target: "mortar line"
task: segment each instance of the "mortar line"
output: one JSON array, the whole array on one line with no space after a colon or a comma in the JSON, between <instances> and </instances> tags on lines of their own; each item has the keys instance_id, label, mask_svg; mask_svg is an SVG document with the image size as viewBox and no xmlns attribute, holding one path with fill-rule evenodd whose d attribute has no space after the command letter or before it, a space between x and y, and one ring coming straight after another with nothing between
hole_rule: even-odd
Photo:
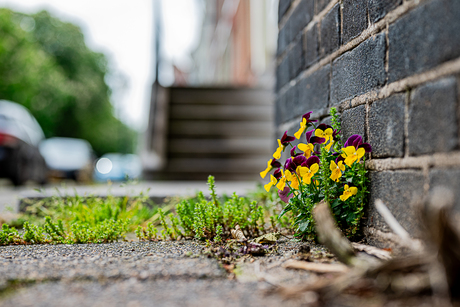
<instances>
[{"instance_id":1,"label":"mortar line","mask_svg":"<svg viewBox=\"0 0 460 307\"><path fill-rule=\"evenodd\" d=\"M413 157L396 158L392 158L374 159L371 161L366 161L366 168L370 170L380 171L389 170L395 170L413 168L423 170L428 170L432 167L446 168L450 168L455 167L460 168L460 151L456 150L448 153L436 153Z\"/></svg>"},{"instance_id":2,"label":"mortar line","mask_svg":"<svg viewBox=\"0 0 460 307\"><path fill-rule=\"evenodd\" d=\"M367 136L367 142L369 142L370 144L371 138L370 134L369 119L370 105L371 104L367 103L365 105L365 129ZM372 159L372 153L371 151L368 155L369 157L368 161L371 161Z\"/></svg>"},{"instance_id":3,"label":"mortar line","mask_svg":"<svg viewBox=\"0 0 460 307\"><path fill-rule=\"evenodd\" d=\"M389 76L389 46L390 48L389 41L389 25L387 22L386 26L385 35L386 48L385 57L385 71L386 73L385 84L388 84Z\"/></svg>"},{"instance_id":4,"label":"mortar line","mask_svg":"<svg viewBox=\"0 0 460 307\"><path fill-rule=\"evenodd\" d=\"M409 157L409 141L410 143L409 136L409 108L411 96L411 90L407 91L407 92L405 96L404 113L404 157Z\"/></svg>"},{"instance_id":5,"label":"mortar line","mask_svg":"<svg viewBox=\"0 0 460 307\"><path fill-rule=\"evenodd\" d=\"M460 76L458 76L457 79L457 89L456 87L457 95L457 148L460 148Z\"/></svg>"}]
</instances>

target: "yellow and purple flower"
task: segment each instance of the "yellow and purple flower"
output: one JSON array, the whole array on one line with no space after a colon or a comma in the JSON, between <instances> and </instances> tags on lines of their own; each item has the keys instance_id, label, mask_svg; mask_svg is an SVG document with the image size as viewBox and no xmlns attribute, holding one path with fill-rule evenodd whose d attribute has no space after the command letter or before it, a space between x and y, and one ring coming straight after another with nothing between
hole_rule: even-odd
<instances>
[{"instance_id":1,"label":"yellow and purple flower","mask_svg":"<svg viewBox=\"0 0 460 307\"><path fill-rule=\"evenodd\" d=\"M360 135L356 134L354 134L348 138L344 145L344 147L353 146L357 149L362 148L364 148L365 152L372 152L372 148L370 144L367 143L363 143L363 139Z\"/></svg>"},{"instance_id":2,"label":"yellow and purple flower","mask_svg":"<svg viewBox=\"0 0 460 307\"><path fill-rule=\"evenodd\" d=\"M298 139L300 138L302 134L306 129L311 122L315 122L318 120L310 120L310 116L312 112L308 112L302 116L302 121L301 121L299 130L293 135Z\"/></svg>"},{"instance_id":3,"label":"yellow and purple flower","mask_svg":"<svg viewBox=\"0 0 460 307\"><path fill-rule=\"evenodd\" d=\"M273 168L277 168L281 167L281 163L275 159L272 159L267 162L267 167L264 171L260 172L260 174L261 178L265 178L265 177L269 171L270 172Z\"/></svg>"},{"instance_id":4,"label":"yellow and purple flower","mask_svg":"<svg viewBox=\"0 0 460 307\"><path fill-rule=\"evenodd\" d=\"M288 136L287 134L287 130L283 135L280 141L283 146L287 146L290 143L295 140L295 137L291 136Z\"/></svg>"},{"instance_id":5,"label":"yellow and purple flower","mask_svg":"<svg viewBox=\"0 0 460 307\"><path fill-rule=\"evenodd\" d=\"M283 202L288 203L289 201L289 199L293 197L293 193L290 193L291 191L289 187L287 186L285 186L283 190L278 190L278 194L280 198Z\"/></svg>"},{"instance_id":6,"label":"yellow and purple flower","mask_svg":"<svg viewBox=\"0 0 460 307\"><path fill-rule=\"evenodd\" d=\"M309 158L312 154L314 151L314 145L311 143L306 144L302 143L299 143L297 146L299 150L300 150L305 153L303 155L307 158ZM292 157L292 154L291 155Z\"/></svg>"},{"instance_id":7,"label":"yellow and purple flower","mask_svg":"<svg viewBox=\"0 0 460 307\"><path fill-rule=\"evenodd\" d=\"M350 197L357 194L358 189L356 188L358 187L350 187L346 184L344 187L344 191L342 195L340 195L340 199L343 201L345 201Z\"/></svg>"},{"instance_id":8,"label":"yellow and purple flower","mask_svg":"<svg viewBox=\"0 0 460 307\"><path fill-rule=\"evenodd\" d=\"M275 185L277 184L277 179L272 175L270 175L270 182L264 185L264 187L267 192L269 192L270 188Z\"/></svg>"},{"instance_id":9,"label":"yellow and purple flower","mask_svg":"<svg viewBox=\"0 0 460 307\"><path fill-rule=\"evenodd\" d=\"M334 181L338 182L340 177L342 176L342 172L346 171L345 170L345 166L343 165L343 161L339 161L337 165L334 160L332 160L330 166L331 174L330 178Z\"/></svg>"},{"instance_id":10,"label":"yellow and purple flower","mask_svg":"<svg viewBox=\"0 0 460 307\"><path fill-rule=\"evenodd\" d=\"M361 158L363 157L365 153L365 149L363 148L359 148L357 149L353 146L348 146L342 149L343 152L342 157L345 158L345 164L350 167L351 167L356 160L359 164Z\"/></svg>"},{"instance_id":11,"label":"yellow and purple flower","mask_svg":"<svg viewBox=\"0 0 460 307\"><path fill-rule=\"evenodd\" d=\"M307 143L316 144L321 144L327 141L326 140L326 139L321 137L315 136L312 135L315 133L315 130L311 130L306 133L306 137Z\"/></svg>"}]
</instances>

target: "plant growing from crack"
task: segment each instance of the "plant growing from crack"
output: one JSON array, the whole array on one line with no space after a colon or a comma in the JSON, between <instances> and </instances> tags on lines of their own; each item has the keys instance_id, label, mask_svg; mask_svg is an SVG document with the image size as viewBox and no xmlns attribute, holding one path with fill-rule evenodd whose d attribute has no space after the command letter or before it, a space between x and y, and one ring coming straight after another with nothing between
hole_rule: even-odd
<instances>
[{"instance_id":1,"label":"plant growing from crack","mask_svg":"<svg viewBox=\"0 0 460 307\"><path fill-rule=\"evenodd\" d=\"M264 179L270 171L275 170L270 176L270 181L264 186L268 192L272 186L277 186L280 199L287 203L280 215L281 217L288 212L294 213L298 236L306 238L315 238L315 231L312 210L315 205L323 199L329 202L339 227L349 236L356 234L362 217L365 202L367 177L364 162L366 152L371 152L371 145L363 143L363 139L359 134L352 135L343 145L340 135L340 124L336 108L331 108L332 126L323 123L316 126L316 120L310 120L311 112L303 114L299 130L292 136L287 135L287 130L281 138L277 140L279 145L272 157L267 163L267 168L259 174ZM282 166L280 160L282 153L290 146L290 156ZM306 143L292 144L296 139L300 139L305 134ZM307 131L309 127L313 127L311 131Z\"/></svg>"}]
</instances>

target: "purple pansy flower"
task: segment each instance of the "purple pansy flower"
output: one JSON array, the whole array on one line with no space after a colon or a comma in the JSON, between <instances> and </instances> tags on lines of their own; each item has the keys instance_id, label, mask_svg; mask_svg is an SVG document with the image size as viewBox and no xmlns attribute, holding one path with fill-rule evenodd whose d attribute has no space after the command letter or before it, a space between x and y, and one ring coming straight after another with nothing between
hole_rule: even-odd
<instances>
[{"instance_id":1,"label":"purple pansy flower","mask_svg":"<svg viewBox=\"0 0 460 307\"><path fill-rule=\"evenodd\" d=\"M296 138L292 136L288 136L286 131L283 135L280 141L283 146L289 145L288 144L296 139Z\"/></svg>"},{"instance_id":2,"label":"purple pansy flower","mask_svg":"<svg viewBox=\"0 0 460 307\"><path fill-rule=\"evenodd\" d=\"M366 143L363 143L363 139L360 135L356 134L355 134L351 136L350 136L346 142L345 141L344 148L345 148L349 146L353 146L357 149L360 148L364 148L365 150L365 152L372 152L372 148L370 144Z\"/></svg>"},{"instance_id":3,"label":"purple pansy flower","mask_svg":"<svg viewBox=\"0 0 460 307\"><path fill-rule=\"evenodd\" d=\"M283 190L278 190L278 194L280 198L283 202L288 203L290 198L292 198L294 194L290 193L290 189L287 185Z\"/></svg>"},{"instance_id":4,"label":"purple pansy flower","mask_svg":"<svg viewBox=\"0 0 460 307\"><path fill-rule=\"evenodd\" d=\"M296 153L295 149L296 151L297 146L294 146L290 151L290 153L291 157L295 157L302 154L301 152L297 153Z\"/></svg>"},{"instance_id":5,"label":"purple pansy flower","mask_svg":"<svg viewBox=\"0 0 460 307\"><path fill-rule=\"evenodd\" d=\"M307 113L306 113L301 117L306 119L306 122L307 124L313 122L317 122L317 120L310 120L310 118L312 111L311 111Z\"/></svg>"},{"instance_id":6,"label":"purple pansy flower","mask_svg":"<svg viewBox=\"0 0 460 307\"><path fill-rule=\"evenodd\" d=\"M317 163L318 165L320 164L320 160L319 157L315 156L310 156L312 157L309 157L307 161L306 161L304 166L307 166L309 169L313 164Z\"/></svg>"},{"instance_id":7,"label":"purple pansy flower","mask_svg":"<svg viewBox=\"0 0 460 307\"><path fill-rule=\"evenodd\" d=\"M281 167L281 163L277 160L273 158L271 162L271 166L274 168L278 168Z\"/></svg>"},{"instance_id":8,"label":"purple pansy flower","mask_svg":"<svg viewBox=\"0 0 460 307\"><path fill-rule=\"evenodd\" d=\"M325 142L327 140L324 138L318 137L313 135L315 129L312 130L307 132L306 135L306 139L308 143L317 144L321 144Z\"/></svg>"},{"instance_id":9,"label":"purple pansy flower","mask_svg":"<svg viewBox=\"0 0 460 307\"><path fill-rule=\"evenodd\" d=\"M279 168L275 170L273 175L278 181L282 176L282 174L280 168Z\"/></svg>"}]
</instances>

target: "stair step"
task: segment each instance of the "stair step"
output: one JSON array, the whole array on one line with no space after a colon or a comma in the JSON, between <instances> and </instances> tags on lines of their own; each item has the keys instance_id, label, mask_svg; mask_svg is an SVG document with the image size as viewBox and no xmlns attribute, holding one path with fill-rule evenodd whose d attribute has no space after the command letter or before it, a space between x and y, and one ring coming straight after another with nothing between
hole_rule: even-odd
<instances>
[{"instance_id":1,"label":"stair step","mask_svg":"<svg viewBox=\"0 0 460 307\"><path fill-rule=\"evenodd\" d=\"M212 154L221 153L226 154L243 153L250 154L257 153L261 154L265 152L269 154L272 150L271 139L267 137L268 138L251 138L229 139L170 139L169 142L168 151L170 154L179 153L207 153Z\"/></svg>"},{"instance_id":2,"label":"stair step","mask_svg":"<svg viewBox=\"0 0 460 307\"><path fill-rule=\"evenodd\" d=\"M178 104L173 104L170 108L170 119L203 120L246 120L267 121L271 122L274 112L272 108L263 105L253 106L249 106L245 105L236 107L233 105L200 105Z\"/></svg>"},{"instance_id":3,"label":"stair step","mask_svg":"<svg viewBox=\"0 0 460 307\"><path fill-rule=\"evenodd\" d=\"M274 128L271 122L241 121L202 121L180 120L170 120L169 133L170 137L175 135L190 136L216 136L225 137L240 136L263 137L271 137L274 132Z\"/></svg>"}]
</instances>

